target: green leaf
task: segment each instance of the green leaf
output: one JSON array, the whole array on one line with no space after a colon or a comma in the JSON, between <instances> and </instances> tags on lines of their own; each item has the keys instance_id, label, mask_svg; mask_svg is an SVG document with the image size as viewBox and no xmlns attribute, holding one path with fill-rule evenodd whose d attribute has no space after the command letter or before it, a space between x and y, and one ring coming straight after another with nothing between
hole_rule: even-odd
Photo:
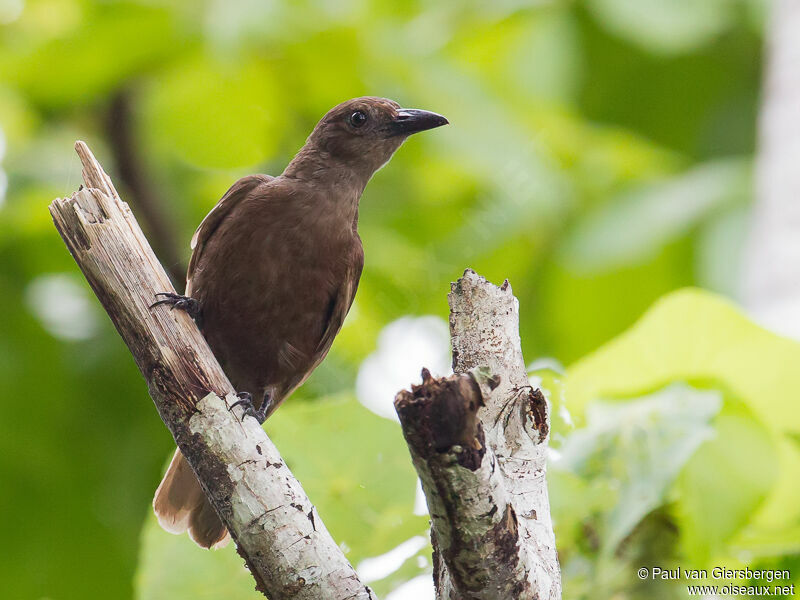
<instances>
[{"instance_id":1,"label":"green leaf","mask_svg":"<svg viewBox=\"0 0 800 600\"><path fill-rule=\"evenodd\" d=\"M800 555L800 516L797 509L800 504L800 477L784 476L777 481L774 489L764 504L753 517L750 523L741 530L731 543L735 547L757 556L771 556L783 554L791 554ZM777 455L771 468L779 468L781 473L792 474L800 473L800 449L794 440L784 437L777 440Z\"/></svg>"},{"instance_id":2,"label":"green leaf","mask_svg":"<svg viewBox=\"0 0 800 600\"><path fill-rule=\"evenodd\" d=\"M779 472L774 444L768 431L742 404L727 403L724 412L714 421L716 435L698 450L681 474L676 485L676 512L681 531L681 544L686 555L692 563L698 565L711 564L713 558L725 552L725 544L749 521L752 514L771 489Z\"/></svg>"},{"instance_id":3,"label":"green leaf","mask_svg":"<svg viewBox=\"0 0 800 600\"><path fill-rule=\"evenodd\" d=\"M686 381L722 390L729 401L715 423L716 436L701 447L688 463L675 488L684 553L700 564L733 547L744 547L747 539L758 540L762 547L783 542L779 531L800 524L800 486L797 482L798 451L788 438L800 430L800 414L796 409L796 390L800 388L800 345L766 331L751 322L730 303L705 291L686 289L664 297L627 332L568 369L564 388L569 409L578 424L589 415L583 414L594 398L629 396L676 381Z\"/></svg>"},{"instance_id":4,"label":"green leaf","mask_svg":"<svg viewBox=\"0 0 800 600\"><path fill-rule=\"evenodd\" d=\"M588 402L598 397L625 397L662 386L673 381L710 381L723 383L733 395L742 399L759 419L775 432L800 432L800 411L796 410L796 390L800 388L800 344L768 332L752 322L730 302L715 295L696 289L684 289L668 295L657 302L632 328L597 351L571 366L567 371L566 392L570 411L579 418Z\"/></svg>"},{"instance_id":5,"label":"green leaf","mask_svg":"<svg viewBox=\"0 0 800 600\"><path fill-rule=\"evenodd\" d=\"M616 492L614 500L603 512L604 527L601 552L609 556L645 515L665 502L666 495L675 478L698 447L714 433L708 423L723 405L719 392L697 390L683 384L674 384L652 394L622 402L596 401L587 408L587 425L568 436L560 451L560 458L552 463L555 469L576 473L586 480L608 482L608 488Z\"/></svg>"}]
</instances>

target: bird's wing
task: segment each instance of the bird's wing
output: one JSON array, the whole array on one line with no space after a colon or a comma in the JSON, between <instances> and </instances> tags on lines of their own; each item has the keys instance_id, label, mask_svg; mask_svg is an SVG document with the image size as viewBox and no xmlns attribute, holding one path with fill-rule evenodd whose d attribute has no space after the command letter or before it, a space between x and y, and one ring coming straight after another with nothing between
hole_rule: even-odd
<instances>
[{"instance_id":1,"label":"bird's wing","mask_svg":"<svg viewBox=\"0 0 800 600\"><path fill-rule=\"evenodd\" d=\"M317 352L320 362L324 357L332 344L335 337L339 331L352 304L357 290L363 266L364 256L361 244L357 243L354 247L350 263L350 271L336 293L331 299L331 306L326 327L317 348Z\"/></svg>"},{"instance_id":2,"label":"bird's wing","mask_svg":"<svg viewBox=\"0 0 800 600\"><path fill-rule=\"evenodd\" d=\"M187 273L187 282L190 283L203 250L208 241L224 219L231 213L232 209L261 184L269 182L273 177L266 175L250 175L237 180L227 191L216 205L206 216L200 224L192 237L190 245L192 253Z\"/></svg>"}]
</instances>

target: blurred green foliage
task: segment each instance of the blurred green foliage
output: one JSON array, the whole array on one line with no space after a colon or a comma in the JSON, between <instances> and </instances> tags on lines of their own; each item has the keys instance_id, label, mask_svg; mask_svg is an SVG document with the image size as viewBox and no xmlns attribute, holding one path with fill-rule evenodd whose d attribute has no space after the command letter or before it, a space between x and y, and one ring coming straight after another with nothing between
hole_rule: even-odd
<instances>
[{"instance_id":1,"label":"blurred green foliage","mask_svg":"<svg viewBox=\"0 0 800 600\"><path fill-rule=\"evenodd\" d=\"M109 123L115 101L127 101L136 157L183 256L163 258L174 271L186 262L191 231L236 177L253 172L279 173L327 108L354 95L381 95L447 115L453 125L409 141L367 187L359 215L368 260L353 312L324 365L267 428L303 482L336 539L346 544L353 562L388 551L405 539L425 532L426 519L412 514L414 478L396 425L368 413L351 398L356 371L386 323L405 315L446 315L448 283L469 266L496 282L509 277L521 304L523 349L529 361L547 356L571 368L544 378L554 403L571 412L576 428L555 421L553 445L563 456L552 468L553 507L568 597L675 597L673 587L635 579L634 568L644 565L703 567L722 561L800 569L800 501L797 415L791 412L798 347L759 330L724 302L696 290L668 297L619 339L659 297L689 284L732 297L747 223L766 0L610 0L396 3L385 0L226 1L0 0L0 377L4 418L0 420L0 509L8 517L0 567L5 598L172 598L192 573L226 573L248 588L233 550L199 554L185 537L170 537L153 528L149 504L173 442L150 405L141 376L53 230L45 204L76 189L81 173L71 145L78 138L88 141L136 211L138 198L122 181ZM382 593L428 568L424 552L375 586Z\"/></svg>"},{"instance_id":2,"label":"blurred green foliage","mask_svg":"<svg viewBox=\"0 0 800 600\"><path fill-rule=\"evenodd\" d=\"M776 557L787 556L796 566L800 547L800 487L797 480L800 449L793 437L800 428L796 406L800 345L760 329L727 302L700 290L683 290L661 299L632 329L570 367L555 390L555 406L568 408L574 421L574 431L556 418L554 444L560 452L549 473L555 519L561 522L559 549L565 571L575 570L576 588L605 597L637 586L636 568L647 566L711 569L722 564L734 568L755 564L773 565ZM654 528L671 544L654 555L645 541ZM664 594L664 582L645 581L652 589L639 591L651 595ZM672 590L672 597L685 597L685 583ZM653 520L668 518L671 526L655 525ZM589 500L577 506L566 495ZM636 396L654 390L643 399Z\"/></svg>"}]
</instances>

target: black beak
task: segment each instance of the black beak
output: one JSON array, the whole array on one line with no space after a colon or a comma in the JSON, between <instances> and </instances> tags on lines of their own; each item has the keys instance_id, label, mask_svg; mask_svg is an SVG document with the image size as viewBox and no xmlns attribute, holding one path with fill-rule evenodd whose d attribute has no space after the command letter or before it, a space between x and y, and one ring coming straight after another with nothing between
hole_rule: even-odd
<instances>
[{"instance_id":1,"label":"black beak","mask_svg":"<svg viewBox=\"0 0 800 600\"><path fill-rule=\"evenodd\" d=\"M396 118L389 126L390 135L410 135L419 132L439 127L450 123L444 116L428 111L416 109L399 109Z\"/></svg>"}]
</instances>

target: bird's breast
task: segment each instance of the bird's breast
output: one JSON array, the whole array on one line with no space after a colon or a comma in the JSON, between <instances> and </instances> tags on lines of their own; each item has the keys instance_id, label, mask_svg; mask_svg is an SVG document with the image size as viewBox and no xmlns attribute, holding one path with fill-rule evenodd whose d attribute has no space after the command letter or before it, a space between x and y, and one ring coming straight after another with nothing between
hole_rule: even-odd
<instances>
[{"instance_id":1,"label":"bird's breast","mask_svg":"<svg viewBox=\"0 0 800 600\"><path fill-rule=\"evenodd\" d=\"M221 227L206 246L202 260L195 272L192 283L203 312L203 329L211 346L235 384L248 391L264 385L277 386L288 390L302 380L319 361L320 343L331 321L332 313L361 270L361 244L352 222L335 212L308 210L296 205L284 211L259 210L244 216L240 213L234 226Z\"/></svg>"}]
</instances>

